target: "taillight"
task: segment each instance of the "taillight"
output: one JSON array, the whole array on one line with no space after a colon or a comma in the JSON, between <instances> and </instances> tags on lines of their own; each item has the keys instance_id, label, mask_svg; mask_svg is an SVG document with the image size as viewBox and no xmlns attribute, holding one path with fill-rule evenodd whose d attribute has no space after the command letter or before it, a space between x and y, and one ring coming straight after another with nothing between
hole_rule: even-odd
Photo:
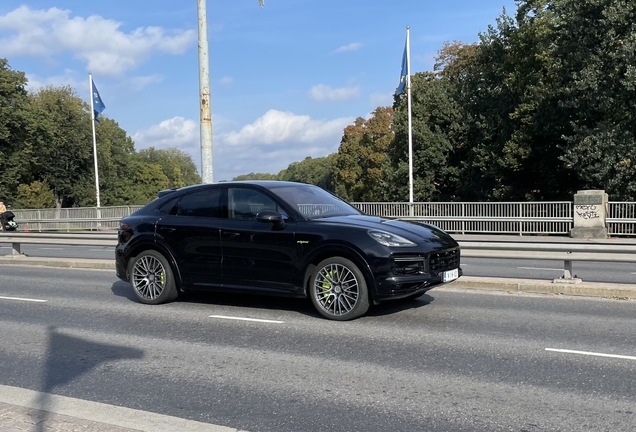
<instances>
[{"instance_id":1,"label":"taillight","mask_svg":"<svg viewBox=\"0 0 636 432\"><path fill-rule=\"evenodd\" d=\"M120 223L120 226L118 234L120 244L121 243L125 243L129 241L132 236L133 232L131 227L128 224L124 223Z\"/></svg>"}]
</instances>

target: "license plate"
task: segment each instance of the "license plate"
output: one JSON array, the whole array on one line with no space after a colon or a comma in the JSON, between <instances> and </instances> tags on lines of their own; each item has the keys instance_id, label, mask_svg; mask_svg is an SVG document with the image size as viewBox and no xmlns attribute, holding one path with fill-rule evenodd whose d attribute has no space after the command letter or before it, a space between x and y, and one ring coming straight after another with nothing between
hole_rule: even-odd
<instances>
[{"instance_id":1,"label":"license plate","mask_svg":"<svg viewBox=\"0 0 636 432\"><path fill-rule=\"evenodd\" d=\"M444 282L448 282L457 279L459 276L458 269L452 269L454 270L445 271L443 274L442 281Z\"/></svg>"}]
</instances>

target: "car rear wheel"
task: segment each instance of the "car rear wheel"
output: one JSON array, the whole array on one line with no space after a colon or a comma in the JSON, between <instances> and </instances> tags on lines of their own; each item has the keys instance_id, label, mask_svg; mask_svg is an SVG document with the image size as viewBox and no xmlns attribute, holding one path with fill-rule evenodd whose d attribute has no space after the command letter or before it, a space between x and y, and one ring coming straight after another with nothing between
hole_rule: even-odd
<instances>
[{"instance_id":1,"label":"car rear wheel","mask_svg":"<svg viewBox=\"0 0 636 432\"><path fill-rule=\"evenodd\" d=\"M342 257L333 257L324 260L318 264L310 279L309 295L314 306L320 314L329 319L341 321L354 319L366 313L369 307L369 300L367 284L363 274L357 266L349 260Z\"/></svg>"},{"instance_id":2,"label":"car rear wheel","mask_svg":"<svg viewBox=\"0 0 636 432\"><path fill-rule=\"evenodd\" d=\"M165 257L159 252L152 250L146 250L141 253L131 261L129 273L134 294L142 303L149 304L159 304L169 302L175 300L178 294L173 273L169 264Z\"/></svg>"}]
</instances>

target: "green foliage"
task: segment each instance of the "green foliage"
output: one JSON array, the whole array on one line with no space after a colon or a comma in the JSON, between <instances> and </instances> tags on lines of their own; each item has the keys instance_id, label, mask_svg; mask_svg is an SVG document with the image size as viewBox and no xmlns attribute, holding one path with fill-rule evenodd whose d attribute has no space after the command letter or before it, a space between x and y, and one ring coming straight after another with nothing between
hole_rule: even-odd
<instances>
[{"instance_id":1,"label":"green foliage","mask_svg":"<svg viewBox=\"0 0 636 432\"><path fill-rule=\"evenodd\" d=\"M57 206L68 205L77 200L76 191L87 187L93 178L91 171L93 166L91 121L87 106L71 87L47 87L41 89L36 93L30 96L30 103L34 118L34 155L35 159L33 168L39 179L48 183L56 196Z\"/></svg>"},{"instance_id":2,"label":"green foliage","mask_svg":"<svg viewBox=\"0 0 636 432\"><path fill-rule=\"evenodd\" d=\"M636 2L621 0L561 0L553 4L555 34L559 42L553 49L553 58L562 60L555 64L555 79L553 90L569 127L563 133L563 153L561 160L576 173L576 188L605 189L614 200L636 200L636 53Z\"/></svg>"},{"instance_id":3,"label":"green foliage","mask_svg":"<svg viewBox=\"0 0 636 432\"><path fill-rule=\"evenodd\" d=\"M56 202L56 198L53 192L49 187L47 183L39 181L35 181L28 185L22 184L18 186L18 194L13 207L17 209L41 209L50 208L54 206Z\"/></svg>"},{"instance_id":4,"label":"green foliage","mask_svg":"<svg viewBox=\"0 0 636 432\"><path fill-rule=\"evenodd\" d=\"M237 176L232 179L234 181L259 180L279 180L279 176L277 174L261 173L255 173L251 173Z\"/></svg>"},{"instance_id":5,"label":"green foliage","mask_svg":"<svg viewBox=\"0 0 636 432\"><path fill-rule=\"evenodd\" d=\"M25 88L27 81L24 72L12 71L6 59L0 59L0 199L9 202L14 202L18 192L18 185L32 180L33 145L30 134L33 121Z\"/></svg>"},{"instance_id":6,"label":"green foliage","mask_svg":"<svg viewBox=\"0 0 636 432\"><path fill-rule=\"evenodd\" d=\"M158 149L151 147L138 151L137 156L140 161L161 166L164 174L168 179L169 183L169 187L181 187L201 183L201 179L197 172L196 167L190 155L176 148Z\"/></svg>"},{"instance_id":7,"label":"green foliage","mask_svg":"<svg viewBox=\"0 0 636 432\"><path fill-rule=\"evenodd\" d=\"M460 162L457 157L459 143L465 133L465 129L461 122L462 112L460 106L452 99L447 82L436 77L430 73L419 73L412 77L412 139L414 191L414 201L446 200L454 199ZM408 134L408 116L406 96L400 95L395 102L395 116L393 124L395 138L388 148L389 157L384 167L383 186L385 201L409 201Z\"/></svg>"},{"instance_id":8,"label":"green foliage","mask_svg":"<svg viewBox=\"0 0 636 432\"><path fill-rule=\"evenodd\" d=\"M278 174L279 180L299 182L316 185L326 190L334 192L333 182L334 160L335 155L333 154L328 156L320 158L316 158L306 157L303 161L290 164L287 169Z\"/></svg>"}]
</instances>

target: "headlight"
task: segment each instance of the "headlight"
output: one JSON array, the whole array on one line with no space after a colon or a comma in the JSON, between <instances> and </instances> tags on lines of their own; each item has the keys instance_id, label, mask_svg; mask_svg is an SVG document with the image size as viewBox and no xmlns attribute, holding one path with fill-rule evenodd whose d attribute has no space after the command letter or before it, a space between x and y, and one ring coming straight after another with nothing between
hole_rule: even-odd
<instances>
[{"instance_id":1,"label":"headlight","mask_svg":"<svg viewBox=\"0 0 636 432\"><path fill-rule=\"evenodd\" d=\"M380 231L368 231L368 234L375 240L381 244L385 246L392 247L401 247L416 246L415 243L403 237L388 232Z\"/></svg>"}]
</instances>

